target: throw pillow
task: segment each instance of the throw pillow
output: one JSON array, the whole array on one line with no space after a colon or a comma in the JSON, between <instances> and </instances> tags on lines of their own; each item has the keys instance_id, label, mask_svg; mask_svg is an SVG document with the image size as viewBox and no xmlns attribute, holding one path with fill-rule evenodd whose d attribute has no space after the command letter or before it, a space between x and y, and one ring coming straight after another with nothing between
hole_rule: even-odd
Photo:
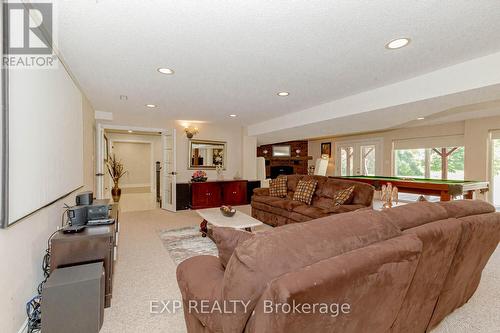
<instances>
[{"instance_id":1,"label":"throw pillow","mask_svg":"<svg viewBox=\"0 0 500 333\"><path fill-rule=\"evenodd\" d=\"M334 193L333 200L334 206L339 206L345 204L351 197L354 191L355 187L354 185L349 187L342 190L340 190Z\"/></svg>"},{"instance_id":2,"label":"throw pillow","mask_svg":"<svg viewBox=\"0 0 500 333\"><path fill-rule=\"evenodd\" d=\"M275 179L271 180L270 179L269 195L275 197L280 197L282 198L287 196L287 177L285 176L280 176Z\"/></svg>"},{"instance_id":3,"label":"throw pillow","mask_svg":"<svg viewBox=\"0 0 500 333\"><path fill-rule=\"evenodd\" d=\"M308 205L310 205L317 185L317 180L300 180L297 185L296 189L293 196L293 200L303 202L307 204Z\"/></svg>"},{"instance_id":4,"label":"throw pillow","mask_svg":"<svg viewBox=\"0 0 500 333\"><path fill-rule=\"evenodd\" d=\"M224 268L226 267L236 247L240 244L254 236L254 234L246 231L231 228L223 227L213 227L212 232L212 237L217 247L219 254L219 259L221 263Z\"/></svg>"}]
</instances>

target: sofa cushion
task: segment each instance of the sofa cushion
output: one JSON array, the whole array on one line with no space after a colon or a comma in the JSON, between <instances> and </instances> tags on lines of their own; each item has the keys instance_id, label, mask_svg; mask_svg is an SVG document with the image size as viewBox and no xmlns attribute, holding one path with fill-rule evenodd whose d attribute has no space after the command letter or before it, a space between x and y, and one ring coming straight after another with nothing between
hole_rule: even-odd
<instances>
[{"instance_id":1,"label":"sofa cushion","mask_svg":"<svg viewBox=\"0 0 500 333\"><path fill-rule=\"evenodd\" d=\"M388 219L392 223L403 230L416 227L430 222L447 219L449 215L443 207L434 203L428 202L416 202L384 210L382 212Z\"/></svg>"},{"instance_id":2,"label":"sofa cushion","mask_svg":"<svg viewBox=\"0 0 500 333\"><path fill-rule=\"evenodd\" d=\"M233 253L235 248L245 241L253 237L253 233L245 231L231 228L221 227L212 227L212 237L217 247L219 255L219 259L223 267L227 267L226 266Z\"/></svg>"},{"instance_id":3,"label":"sofa cushion","mask_svg":"<svg viewBox=\"0 0 500 333\"><path fill-rule=\"evenodd\" d=\"M287 178L287 188L288 192L295 192L296 187L298 183L304 176L305 175L301 175L295 174L293 175L288 175Z\"/></svg>"},{"instance_id":4,"label":"sofa cushion","mask_svg":"<svg viewBox=\"0 0 500 333\"><path fill-rule=\"evenodd\" d=\"M334 195L338 191L354 185L355 187L352 198L346 204L362 204L370 207L373 199L374 187L368 184L352 181L334 178L329 178L321 187L317 193L319 196L333 199Z\"/></svg>"},{"instance_id":5,"label":"sofa cushion","mask_svg":"<svg viewBox=\"0 0 500 333\"><path fill-rule=\"evenodd\" d=\"M390 328L402 303L418 262L422 242L414 235L406 235L377 243L326 259L283 275L270 282L255 308L255 312L247 324L245 332L391 332ZM268 303L306 304L331 304L334 302L338 304L347 303L351 306L348 314L328 315L319 311L313 311L308 313L276 311L269 311L266 307ZM424 332L415 330L399 331L402 332Z\"/></svg>"},{"instance_id":6,"label":"sofa cushion","mask_svg":"<svg viewBox=\"0 0 500 333\"><path fill-rule=\"evenodd\" d=\"M449 217L459 218L469 216L495 212L495 207L489 203L485 201L479 200L455 200L449 201L438 202L439 205L444 208L447 212Z\"/></svg>"},{"instance_id":7,"label":"sofa cushion","mask_svg":"<svg viewBox=\"0 0 500 333\"><path fill-rule=\"evenodd\" d=\"M305 204L303 202L291 200L280 200L276 201L273 201L269 203L267 203L271 206L278 208L283 209L290 212L291 210L292 212L294 208L300 206L305 206Z\"/></svg>"},{"instance_id":8,"label":"sofa cushion","mask_svg":"<svg viewBox=\"0 0 500 333\"><path fill-rule=\"evenodd\" d=\"M263 195L259 195L257 196L253 196L252 198L252 202L257 202L266 204L270 204L272 202L278 201L282 201L283 199L276 197Z\"/></svg>"},{"instance_id":9,"label":"sofa cushion","mask_svg":"<svg viewBox=\"0 0 500 333\"><path fill-rule=\"evenodd\" d=\"M253 202L252 207L255 209L270 213L287 218L289 218L291 212L285 209L284 209L274 206L265 203L257 202Z\"/></svg>"},{"instance_id":10,"label":"sofa cushion","mask_svg":"<svg viewBox=\"0 0 500 333\"><path fill-rule=\"evenodd\" d=\"M279 197L281 198L286 197L287 193L287 177L285 176L280 176L275 179L271 180L270 179L269 194L270 196L275 197Z\"/></svg>"},{"instance_id":11,"label":"sofa cushion","mask_svg":"<svg viewBox=\"0 0 500 333\"><path fill-rule=\"evenodd\" d=\"M301 205L296 207L293 209L293 212L309 217L311 219L315 219L324 217L329 215L322 209L317 207L305 205Z\"/></svg>"},{"instance_id":12,"label":"sofa cushion","mask_svg":"<svg viewBox=\"0 0 500 333\"><path fill-rule=\"evenodd\" d=\"M299 182L294 193L293 200L303 202L307 204L308 205L310 205L317 185L317 180L312 179L310 180L303 180L299 181Z\"/></svg>"},{"instance_id":13,"label":"sofa cushion","mask_svg":"<svg viewBox=\"0 0 500 333\"><path fill-rule=\"evenodd\" d=\"M349 187L344 189L336 192L334 195L333 200L333 205L336 206L342 205L347 203L348 202L352 199L353 192L355 188L355 186L351 186Z\"/></svg>"},{"instance_id":14,"label":"sofa cushion","mask_svg":"<svg viewBox=\"0 0 500 333\"><path fill-rule=\"evenodd\" d=\"M234 313L224 315L222 319L224 331L229 332L242 332L259 298L266 287L273 279L284 274L328 258L387 239L392 238L401 234L398 228L384 220L384 216L376 211L366 211L329 216L304 223L295 223L258 233L235 250L225 272L223 296L225 300L236 299L250 301L247 311L239 306Z\"/></svg>"}]
</instances>

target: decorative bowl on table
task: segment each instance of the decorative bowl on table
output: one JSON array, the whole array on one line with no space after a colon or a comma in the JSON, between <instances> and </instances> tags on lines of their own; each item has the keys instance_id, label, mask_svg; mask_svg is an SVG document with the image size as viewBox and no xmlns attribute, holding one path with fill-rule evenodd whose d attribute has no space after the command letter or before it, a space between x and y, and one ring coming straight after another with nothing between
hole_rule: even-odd
<instances>
[{"instance_id":1,"label":"decorative bowl on table","mask_svg":"<svg viewBox=\"0 0 500 333\"><path fill-rule=\"evenodd\" d=\"M227 206L225 205L220 207L220 210L223 215L227 217L231 217L235 215L236 211L235 209L230 206Z\"/></svg>"}]
</instances>

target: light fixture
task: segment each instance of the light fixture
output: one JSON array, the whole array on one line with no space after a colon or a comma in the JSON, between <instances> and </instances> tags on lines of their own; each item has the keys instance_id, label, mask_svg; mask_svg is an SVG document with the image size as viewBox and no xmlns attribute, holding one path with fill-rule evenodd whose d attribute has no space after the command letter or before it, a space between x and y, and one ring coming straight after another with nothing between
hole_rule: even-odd
<instances>
[{"instance_id":1,"label":"light fixture","mask_svg":"<svg viewBox=\"0 0 500 333\"><path fill-rule=\"evenodd\" d=\"M145 106L149 108L155 108L158 106L154 104L146 104Z\"/></svg>"},{"instance_id":2,"label":"light fixture","mask_svg":"<svg viewBox=\"0 0 500 333\"><path fill-rule=\"evenodd\" d=\"M392 49L398 49L406 46L410 43L410 39L408 38L397 38L399 39L395 39L389 42L384 46L388 49L394 50Z\"/></svg>"},{"instance_id":3,"label":"light fixture","mask_svg":"<svg viewBox=\"0 0 500 333\"><path fill-rule=\"evenodd\" d=\"M186 125L184 129L185 132L188 139L195 137L193 136L199 133L199 129L196 127Z\"/></svg>"},{"instance_id":4,"label":"light fixture","mask_svg":"<svg viewBox=\"0 0 500 333\"><path fill-rule=\"evenodd\" d=\"M169 68L158 68L157 71L163 74L168 75L172 75L174 74L174 70L173 70Z\"/></svg>"},{"instance_id":5,"label":"light fixture","mask_svg":"<svg viewBox=\"0 0 500 333\"><path fill-rule=\"evenodd\" d=\"M128 133L133 133L133 131L132 130L128 130Z\"/></svg>"},{"instance_id":6,"label":"light fixture","mask_svg":"<svg viewBox=\"0 0 500 333\"><path fill-rule=\"evenodd\" d=\"M282 97L289 96L289 92L278 92L277 95Z\"/></svg>"},{"instance_id":7,"label":"light fixture","mask_svg":"<svg viewBox=\"0 0 500 333\"><path fill-rule=\"evenodd\" d=\"M230 114L229 117L230 117L234 118L238 116L235 114Z\"/></svg>"},{"instance_id":8,"label":"light fixture","mask_svg":"<svg viewBox=\"0 0 500 333\"><path fill-rule=\"evenodd\" d=\"M422 117L418 117L417 120L423 120L426 118Z\"/></svg>"}]
</instances>

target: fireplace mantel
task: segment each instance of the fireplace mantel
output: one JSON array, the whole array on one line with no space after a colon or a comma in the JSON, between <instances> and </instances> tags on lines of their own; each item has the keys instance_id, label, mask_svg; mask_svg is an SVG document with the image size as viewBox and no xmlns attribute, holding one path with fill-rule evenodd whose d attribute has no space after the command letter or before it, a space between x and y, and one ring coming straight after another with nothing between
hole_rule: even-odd
<instances>
[{"instance_id":1,"label":"fireplace mantel","mask_svg":"<svg viewBox=\"0 0 500 333\"><path fill-rule=\"evenodd\" d=\"M308 142L304 140L300 141L292 141L280 143L259 146L257 149L257 156L264 157L266 166L266 176L271 177L271 167L278 166L288 166L293 167L293 173L298 174L307 174L308 170L308 161L314 159L308 155ZM280 157L272 156L273 145L290 145L292 156ZM297 150L300 153L297 155Z\"/></svg>"}]
</instances>

